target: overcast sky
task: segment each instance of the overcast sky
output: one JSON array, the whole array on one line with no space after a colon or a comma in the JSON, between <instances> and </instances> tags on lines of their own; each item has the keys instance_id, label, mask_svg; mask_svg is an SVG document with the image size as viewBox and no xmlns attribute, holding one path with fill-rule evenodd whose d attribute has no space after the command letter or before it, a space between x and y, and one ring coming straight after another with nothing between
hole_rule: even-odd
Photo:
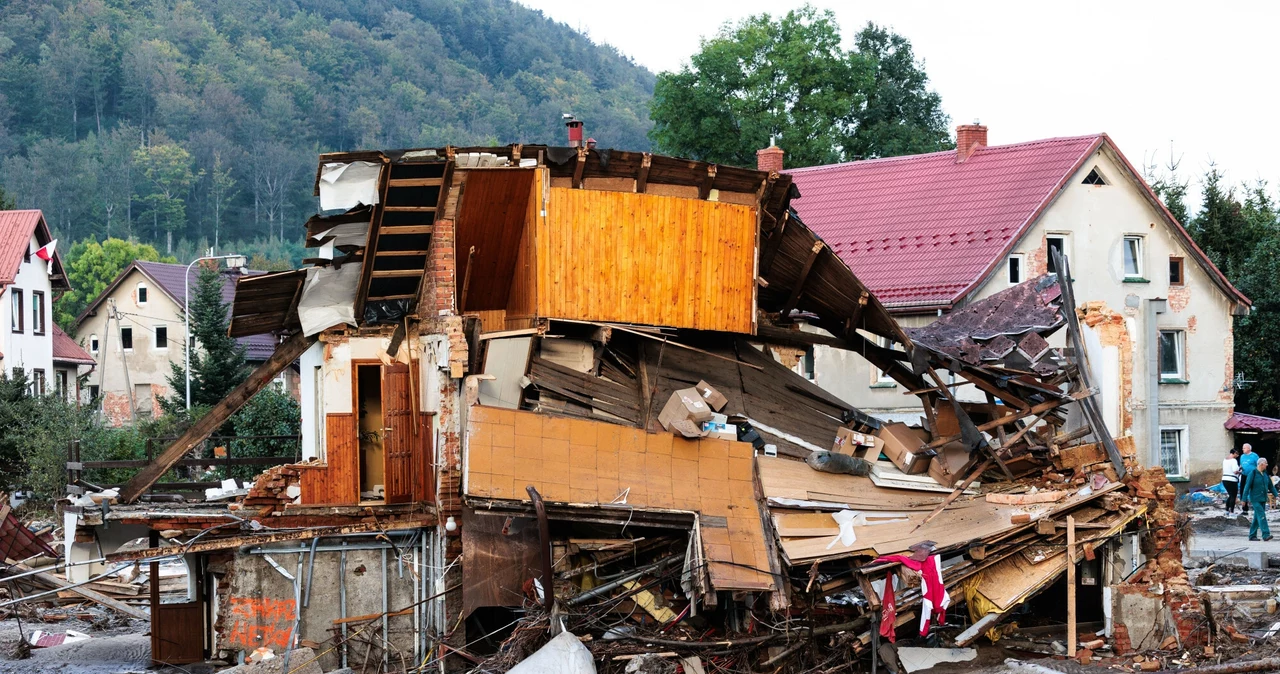
<instances>
[{"instance_id":1,"label":"overcast sky","mask_svg":"<svg viewBox=\"0 0 1280 674\"><path fill-rule=\"evenodd\" d=\"M867 20L886 25L910 40L954 124L979 120L988 126L990 145L1106 131L1135 166L1169 161L1171 147L1198 198L1198 180L1213 161L1235 182L1263 179L1280 186L1280 140L1276 120L1280 81L1280 5L1259 2L1187 3L1184 11L1172 3L1114 1L1057 3L1015 2L841 2L814 0L813 5L834 10L847 44ZM700 38L715 34L723 23L761 12L782 13L801 2L750 0L646 0L639 2L584 0L517 0L618 49L654 72L678 69L698 48Z\"/></svg>"}]
</instances>

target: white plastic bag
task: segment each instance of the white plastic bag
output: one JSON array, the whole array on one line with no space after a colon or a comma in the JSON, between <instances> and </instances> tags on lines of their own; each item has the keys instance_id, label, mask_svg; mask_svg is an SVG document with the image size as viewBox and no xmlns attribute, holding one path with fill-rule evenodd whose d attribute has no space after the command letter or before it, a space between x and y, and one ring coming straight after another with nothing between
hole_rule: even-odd
<instances>
[{"instance_id":1,"label":"white plastic bag","mask_svg":"<svg viewBox=\"0 0 1280 674\"><path fill-rule=\"evenodd\" d=\"M508 674L597 674L591 653L574 634L564 631L554 638L528 658L509 670Z\"/></svg>"}]
</instances>

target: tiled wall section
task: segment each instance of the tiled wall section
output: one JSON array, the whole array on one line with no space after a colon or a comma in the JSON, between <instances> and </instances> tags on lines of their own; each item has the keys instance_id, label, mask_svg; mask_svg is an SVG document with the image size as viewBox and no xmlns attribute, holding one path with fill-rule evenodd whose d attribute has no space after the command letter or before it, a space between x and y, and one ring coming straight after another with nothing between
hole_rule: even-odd
<instances>
[{"instance_id":1,"label":"tiled wall section","mask_svg":"<svg viewBox=\"0 0 1280 674\"><path fill-rule=\"evenodd\" d=\"M753 452L751 444L712 439L688 440L663 432L653 434L609 423L553 417L528 412L477 406L470 408L467 449L467 495L476 497L529 500L524 486L532 483L548 501L572 503L611 503L629 488L625 503L638 507L694 511L701 514L703 539L712 583L718 589L773 590L763 529L753 487Z\"/></svg>"}]
</instances>

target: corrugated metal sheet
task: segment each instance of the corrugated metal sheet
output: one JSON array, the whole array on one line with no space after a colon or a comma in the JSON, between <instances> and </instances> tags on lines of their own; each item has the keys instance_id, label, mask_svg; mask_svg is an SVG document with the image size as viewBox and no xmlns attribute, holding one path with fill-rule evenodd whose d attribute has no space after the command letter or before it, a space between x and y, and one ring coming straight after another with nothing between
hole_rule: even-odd
<instances>
[{"instance_id":1,"label":"corrugated metal sheet","mask_svg":"<svg viewBox=\"0 0 1280 674\"><path fill-rule=\"evenodd\" d=\"M81 346L54 324L52 340L53 358L54 363L67 363L93 365L95 362L91 355L84 350Z\"/></svg>"},{"instance_id":2,"label":"corrugated metal sheet","mask_svg":"<svg viewBox=\"0 0 1280 674\"><path fill-rule=\"evenodd\" d=\"M1227 430L1237 430L1263 432L1280 432L1280 419L1266 417L1236 412L1223 424Z\"/></svg>"}]
</instances>

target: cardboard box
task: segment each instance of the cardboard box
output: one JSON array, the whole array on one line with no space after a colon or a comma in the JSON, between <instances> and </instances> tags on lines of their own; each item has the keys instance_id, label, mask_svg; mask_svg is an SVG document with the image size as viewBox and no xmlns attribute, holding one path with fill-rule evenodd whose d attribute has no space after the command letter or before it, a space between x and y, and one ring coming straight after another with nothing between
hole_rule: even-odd
<instances>
[{"instance_id":1,"label":"cardboard box","mask_svg":"<svg viewBox=\"0 0 1280 674\"><path fill-rule=\"evenodd\" d=\"M962 442L957 441L945 445L937 450L937 454L929 465L928 474L941 485L948 487L954 487L958 481L964 477L961 472L964 466L969 462L971 455L965 448Z\"/></svg>"},{"instance_id":2,"label":"cardboard box","mask_svg":"<svg viewBox=\"0 0 1280 674\"><path fill-rule=\"evenodd\" d=\"M879 455L884 441L871 434L860 433L847 428L842 427L837 429L837 434L831 451L861 458L867 458L874 461Z\"/></svg>"},{"instance_id":3,"label":"cardboard box","mask_svg":"<svg viewBox=\"0 0 1280 674\"><path fill-rule=\"evenodd\" d=\"M694 387L675 391L661 411L658 418L664 429L672 432L674 423L683 420L691 422L693 428L697 433L701 433L701 422L711 421L714 415L707 403ZM702 437L700 436L689 436L685 437Z\"/></svg>"},{"instance_id":4,"label":"cardboard box","mask_svg":"<svg viewBox=\"0 0 1280 674\"><path fill-rule=\"evenodd\" d=\"M726 397L704 380L698 382L694 388L708 404L713 411L719 412L726 406L728 401Z\"/></svg>"},{"instance_id":5,"label":"cardboard box","mask_svg":"<svg viewBox=\"0 0 1280 674\"><path fill-rule=\"evenodd\" d=\"M934 450L925 448L920 436L915 430L900 422L883 425L876 434L883 442L882 452L905 474L921 474L928 471L930 461L935 454Z\"/></svg>"},{"instance_id":6,"label":"cardboard box","mask_svg":"<svg viewBox=\"0 0 1280 674\"><path fill-rule=\"evenodd\" d=\"M935 409L936 428L934 429L934 435L940 437L948 437L960 434L961 431L959 422L954 409L949 401L940 400Z\"/></svg>"},{"instance_id":7,"label":"cardboard box","mask_svg":"<svg viewBox=\"0 0 1280 674\"><path fill-rule=\"evenodd\" d=\"M697 423L688 419L677 419L671 423L668 430L685 438L700 438L708 435Z\"/></svg>"},{"instance_id":8,"label":"cardboard box","mask_svg":"<svg viewBox=\"0 0 1280 674\"><path fill-rule=\"evenodd\" d=\"M738 441L738 425L715 421L702 422L701 428L706 437L734 441Z\"/></svg>"}]
</instances>

